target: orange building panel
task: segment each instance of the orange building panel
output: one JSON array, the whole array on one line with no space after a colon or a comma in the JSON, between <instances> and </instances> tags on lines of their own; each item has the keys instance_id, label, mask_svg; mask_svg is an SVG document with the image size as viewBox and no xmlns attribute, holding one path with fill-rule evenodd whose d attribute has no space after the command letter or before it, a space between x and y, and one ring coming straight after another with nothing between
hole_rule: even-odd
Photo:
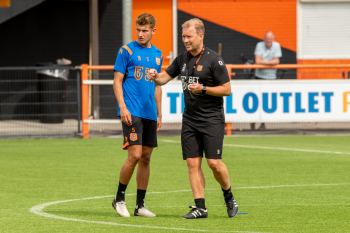
<instances>
[{"instance_id":1,"label":"orange building panel","mask_svg":"<svg viewBox=\"0 0 350 233\"><path fill-rule=\"evenodd\" d=\"M263 40L265 32L269 30L273 31L275 35L275 41L279 42L281 46L292 51L296 52L296 19L296 0L219 0L215 1L209 0L178 0L178 9L189 14L193 15L216 24L262 40Z\"/></svg>"},{"instance_id":2,"label":"orange building panel","mask_svg":"<svg viewBox=\"0 0 350 233\"><path fill-rule=\"evenodd\" d=\"M0 0L0 7L10 7L10 0Z\"/></svg>"},{"instance_id":3,"label":"orange building panel","mask_svg":"<svg viewBox=\"0 0 350 233\"><path fill-rule=\"evenodd\" d=\"M297 79L350 79L350 69L342 68L301 68L297 69ZM350 60L346 59L338 60L314 59L316 60L310 59L312 60L297 60L297 64L301 64L310 65L318 64L320 65L325 64L329 65L330 64L349 64L350 66Z\"/></svg>"}]
</instances>

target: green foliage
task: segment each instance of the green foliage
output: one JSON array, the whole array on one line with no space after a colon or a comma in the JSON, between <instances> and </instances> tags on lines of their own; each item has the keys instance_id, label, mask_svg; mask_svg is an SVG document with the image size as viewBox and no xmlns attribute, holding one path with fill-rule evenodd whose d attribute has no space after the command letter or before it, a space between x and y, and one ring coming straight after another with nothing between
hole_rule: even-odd
<instances>
[{"instance_id":1,"label":"green foliage","mask_svg":"<svg viewBox=\"0 0 350 233\"><path fill-rule=\"evenodd\" d=\"M180 137L159 138L159 147L153 151L151 166L151 175L146 197L146 204L151 211L157 214L156 218L131 217L127 218L118 217L110 204L117 190L119 171L127 156L127 152L121 149L122 139L94 139L6 140L0 141L0 232L178 232L196 230L239 232L349 232L350 226L350 136L277 136L275 137L225 137L223 159L228 169L233 192L239 206L239 212L244 213L232 219L227 217L221 189L204 160L202 165L206 179L206 203L209 215L209 219L185 220L179 218L190 210L187 206L194 205L193 198L188 179L186 162L182 160ZM136 204L136 181L134 175L127 189L126 203L131 214ZM53 204L42 209L46 213L67 219L55 219L37 215L30 212L31 208L40 204L73 199L78 200ZM314 150L319 152L298 151L294 149ZM103 198L82 199L90 197L101 197ZM149 227L143 229L134 225Z\"/></svg>"}]
</instances>

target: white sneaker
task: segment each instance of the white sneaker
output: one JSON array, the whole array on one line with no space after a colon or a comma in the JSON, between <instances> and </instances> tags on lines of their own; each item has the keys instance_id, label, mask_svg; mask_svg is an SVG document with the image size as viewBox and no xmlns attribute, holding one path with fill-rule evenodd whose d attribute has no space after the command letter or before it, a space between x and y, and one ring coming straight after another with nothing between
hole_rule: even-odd
<instances>
[{"instance_id":1,"label":"white sneaker","mask_svg":"<svg viewBox=\"0 0 350 233\"><path fill-rule=\"evenodd\" d=\"M156 217L156 214L153 213L148 210L147 207L143 206L139 208L138 207L137 205L134 212L134 216L138 216L151 217Z\"/></svg>"},{"instance_id":2,"label":"white sneaker","mask_svg":"<svg viewBox=\"0 0 350 233\"><path fill-rule=\"evenodd\" d=\"M114 200L113 199L112 205L116 211L118 215L120 215L122 217L130 217L130 213L128 211L126 207L126 202L123 201L117 202Z\"/></svg>"}]
</instances>

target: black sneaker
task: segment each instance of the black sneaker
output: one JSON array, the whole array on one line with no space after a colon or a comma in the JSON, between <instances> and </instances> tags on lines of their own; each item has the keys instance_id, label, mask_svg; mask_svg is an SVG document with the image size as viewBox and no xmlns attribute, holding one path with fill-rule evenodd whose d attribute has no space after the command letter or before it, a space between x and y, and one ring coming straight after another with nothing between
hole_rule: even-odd
<instances>
[{"instance_id":1,"label":"black sneaker","mask_svg":"<svg viewBox=\"0 0 350 233\"><path fill-rule=\"evenodd\" d=\"M235 199L232 195L233 194L230 194L225 197L225 201L227 209L228 216L231 218L235 217L237 215L238 211L238 206Z\"/></svg>"},{"instance_id":2,"label":"black sneaker","mask_svg":"<svg viewBox=\"0 0 350 233\"><path fill-rule=\"evenodd\" d=\"M190 219L203 218L207 218L208 216L207 209L198 208L195 206L190 206L188 207L193 209L187 214L181 217L181 218L186 219Z\"/></svg>"}]
</instances>

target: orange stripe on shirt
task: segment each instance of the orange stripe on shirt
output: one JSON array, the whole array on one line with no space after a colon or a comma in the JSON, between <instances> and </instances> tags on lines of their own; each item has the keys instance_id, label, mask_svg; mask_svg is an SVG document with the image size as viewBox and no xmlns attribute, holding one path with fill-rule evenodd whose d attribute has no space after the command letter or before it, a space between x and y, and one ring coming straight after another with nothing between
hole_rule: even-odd
<instances>
[{"instance_id":1,"label":"orange stripe on shirt","mask_svg":"<svg viewBox=\"0 0 350 233\"><path fill-rule=\"evenodd\" d=\"M133 53L130 48L126 45L121 46L126 49L129 53L131 56Z\"/></svg>"}]
</instances>

